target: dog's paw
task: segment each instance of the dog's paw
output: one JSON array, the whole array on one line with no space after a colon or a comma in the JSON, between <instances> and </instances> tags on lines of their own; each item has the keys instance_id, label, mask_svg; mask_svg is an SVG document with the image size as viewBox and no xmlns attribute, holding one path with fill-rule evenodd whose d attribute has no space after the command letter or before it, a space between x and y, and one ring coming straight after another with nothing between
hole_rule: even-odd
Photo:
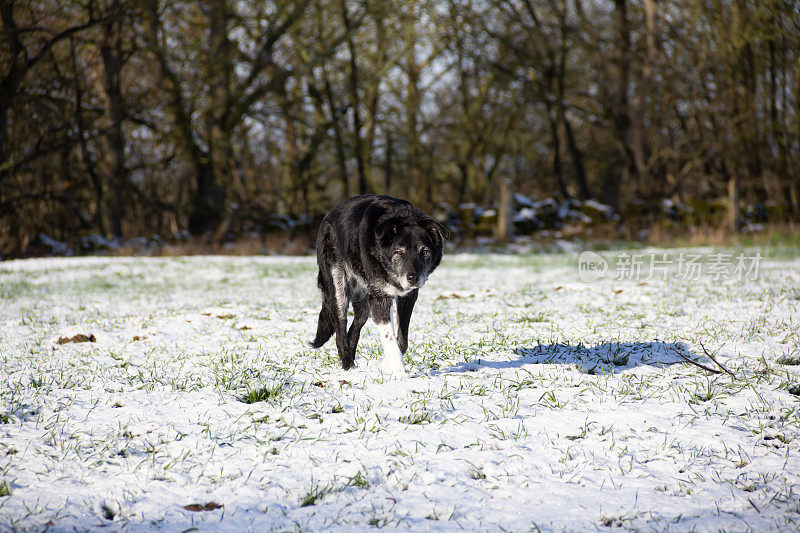
<instances>
[{"instance_id":1,"label":"dog's paw","mask_svg":"<svg viewBox=\"0 0 800 533\"><path fill-rule=\"evenodd\" d=\"M402 371L387 371L381 370L381 376L388 379L397 380L405 379L409 377L408 372L404 370Z\"/></svg>"},{"instance_id":2,"label":"dog's paw","mask_svg":"<svg viewBox=\"0 0 800 533\"><path fill-rule=\"evenodd\" d=\"M401 379L408 378L409 374L401 363L398 365L396 361L384 359L379 366L379 370L383 376L389 377L393 379Z\"/></svg>"}]
</instances>

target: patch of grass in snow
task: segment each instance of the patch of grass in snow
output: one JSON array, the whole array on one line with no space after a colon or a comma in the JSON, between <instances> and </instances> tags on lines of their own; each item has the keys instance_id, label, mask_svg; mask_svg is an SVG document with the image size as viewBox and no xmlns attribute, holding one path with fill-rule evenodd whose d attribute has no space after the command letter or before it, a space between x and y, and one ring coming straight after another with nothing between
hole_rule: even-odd
<instances>
[{"instance_id":1,"label":"patch of grass in snow","mask_svg":"<svg viewBox=\"0 0 800 533\"><path fill-rule=\"evenodd\" d=\"M714 385L715 384L709 379L704 385L700 384L696 384L694 392L691 395L689 399L689 403L694 404L700 404L719 397L722 393L720 389Z\"/></svg>"},{"instance_id":2,"label":"patch of grass in snow","mask_svg":"<svg viewBox=\"0 0 800 533\"><path fill-rule=\"evenodd\" d=\"M486 475L482 467L479 467L472 465L469 470L469 477L474 480L486 480Z\"/></svg>"},{"instance_id":3,"label":"patch of grass in snow","mask_svg":"<svg viewBox=\"0 0 800 533\"><path fill-rule=\"evenodd\" d=\"M440 518L435 508L430 514L425 517L426 520L437 521L441 520L440 519Z\"/></svg>"},{"instance_id":4,"label":"patch of grass in snow","mask_svg":"<svg viewBox=\"0 0 800 533\"><path fill-rule=\"evenodd\" d=\"M109 503L105 501L100 504L100 510L103 517L107 520L113 520L117 513L116 509L114 508L113 504L109 504Z\"/></svg>"},{"instance_id":5,"label":"patch of grass in snow","mask_svg":"<svg viewBox=\"0 0 800 533\"><path fill-rule=\"evenodd\" d=\"M626 516L607 516L605 515L600 517L600 524L605 527L623 528L629 526L631 522L631 518Z\"/></svg>"},{"instance_id":6,"label":"patch of grass in snow","mask_svg":"<svg viewBox=\"0 0 800 533\"><path fill-rule=\"evenodd\" d=\"M4 482L0 482L0 497L10 496L11 494L11 490L6 481L2 481Z\"/></svg>"},{"instance_id":7,"label":"patch of grass in snow","mask_svg":"<svg viewBox=\"0 0 800 533\"><path fill-rule=\"evenodd\" d=\"M249 404L265 401L273 401L279 398L284 391L284 385L281 383L270 386L266 386L251 390L239 397L239 401Z\"/></svg>"},{"instance_id":8,"label":"patch of grass in snow","mask_svg":"<svg viewBox=\"0 0 800 533\"><path fill-rule=\"evenodd\" d=\"M416 410L418 411L413 411L407 415L404 415L398 418L400 422L412 425L419 424L424 424L429 422L432 420L432 416L430 412L422 410Z\"/></svg>"},{"instance_id":9,"label":"patch of grass in snow","mask_svg":"<svg viewBox=\"0 0 800 533\"><path fill-rule=\"evenodd\" d=\"M796 366L800 365L800 350L797 350L790 354L787 349L787 353L778 358L776 362L783 365L790 366Z\"/></svg>"},{"instance_id":10,"label":"patch of grass in snow","mask_svg":"<svg viewBox=\"0 0 800 533\"><path fill-rule=\"evenodd\" d=\"M800 383L794 382L786 382L785 385L787 391L791 394L796 396L800 396Z\"/></svg>"},{"instance_id":11,"label":"patch of grass in snow","mask_svg":"<svg viewBox=\"0 0 800 533\"><path fill-rule=\"evenodd\" d=\"M512 322L523 323L536 323L549 322L554 313L550 311L544 311L542 312L536 312L512 318Z\"/></svg>"},{"instance_id":12,"label":"patch of grass in snow","mask_svg":"<svg viewBox=\"0 0 800 533\"><path fill-rule=\"evenodd\" d=\"M346 487L356 487L362 489L369 488L370 484L367 478L365 471L359 470L352 476L348 478L345 484Z\"/></svg>"},{"instance_id":13,"label":"patch of grass in snow","mask_svg":"<svg viewBox=\"0 0 800 533\"><path fill-rule=\"evenodd\" d=\"M478 386L474 386L471 390L470 393L475 396L485 396L489 393L485 385L476 385Z\"/></svg>"},{"instance_id":14,"label":"patch of grass in snow","mask_svg":"<svg viewBox=\"0 0 800 533\"><path fill-rule=\"evenodd\" d=\"M386 527L392 523L392 519L389 517L372 516L367 522L371 527L380 528Z\"/></svg>"},{"instance_id":15,"label":"patch of grass in snow","mask_svg":"<svg viewBox=\"0 0 800 533\"><path fill-rule=\"evenodd\" d=\"M314 481L312 481L311 485L306 494L301 499L299 503L300 507L306 507L316 505L316 503L333 490L333 487L329 485L321 485Z\"/></svg>"},{"instance_id":16,"label":"patch of grass in snow","mask_svg":"<svg viewBox=\"0 0 800 533\"><path fill-rule=\"evenodd\" d=\"M603 363L615 366L624 366L628 364L632 352L629 348L626 352L624 345L618 343L617 346L611 345L607 354L601 355L600 358Z\"/></svg>"},{"instance_id":17,"label":"patch of grass in snow","mask_svg":"<svg viewBox=\"0 0 800 533\"><path fill-rule=\"evenodd\" d=\"M564 408L567 404L567 402L558 399L553 390L544 393L540 396L539 400L539 404L549 408L559 410Z\"/></svg>"}]
</instances>

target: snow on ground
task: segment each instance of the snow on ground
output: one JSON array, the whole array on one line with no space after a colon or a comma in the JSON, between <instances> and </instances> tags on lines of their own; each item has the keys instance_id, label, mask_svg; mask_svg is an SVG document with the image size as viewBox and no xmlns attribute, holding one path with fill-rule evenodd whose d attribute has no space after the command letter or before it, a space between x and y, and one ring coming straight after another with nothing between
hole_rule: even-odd
<instances>
[{"instance_id":1,"label":"snow on ground","mask_svg":"<svg viewBox=\"0 0 800 533\"><path fill-rule=\"evenodd\" d=\"M409 379L385 382L377 372L380 345L369 322L362 337L355 371L340 370L333 342L314 352L304 343L313 337L319 303L312 258L94 258L30 260L0 263L0 530L155 530L176 531L360 530L375 527L420 531L487 530L600 530L619 527L648 531L795 530L800 526L800 408L797 359L800 351L800 262L793 254L765 253L755 280L715 275L689 281L677 275L679 250L671 250L671 269L662 276L627 278L609 268L606 277L590 283L579 280L576 255L448 255L422 291L411 325ZM711 250L692 250L707 262Z\"/></svg>"}]
</instances>

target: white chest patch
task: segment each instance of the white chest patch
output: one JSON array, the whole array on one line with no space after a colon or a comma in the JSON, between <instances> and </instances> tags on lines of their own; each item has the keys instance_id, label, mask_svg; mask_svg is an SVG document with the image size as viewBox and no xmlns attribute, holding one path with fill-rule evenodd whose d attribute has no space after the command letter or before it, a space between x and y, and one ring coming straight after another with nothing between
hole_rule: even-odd
<instances>
[{"instance_id":1,"label":"white chest patch","mask_svg":"<svg viewBox=\"0 0 800 533\"><path fill-rule=\"evenodd\" d=\"M381 287L382 292L388 296L396 297L404 295L410 291L411 289L406 290L400 289L393 285L389 283L384 283Z\"/></svg>"}]
</instances>

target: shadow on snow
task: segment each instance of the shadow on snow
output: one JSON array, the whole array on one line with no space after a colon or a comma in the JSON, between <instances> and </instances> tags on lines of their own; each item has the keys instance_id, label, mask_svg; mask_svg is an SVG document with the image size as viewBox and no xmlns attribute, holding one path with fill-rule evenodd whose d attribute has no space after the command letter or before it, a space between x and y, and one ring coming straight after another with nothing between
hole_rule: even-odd
<instances>
[{"instance_id":1,"label":"shadow on snow","mask_svg":"<svg viewBox=\"0 0 800 533\"><path fill-rule=\"evenodd\" d=\"M654 366L659 368L678 363L686 363L688 359L694 362L703 363L705 358L692 353L684 343L654 342L607 342L589 347L582 344L573 345L560 343L546 344L539 343L535 346L517 348L513 351L517 358L508 360L487 360L481 359L457 364L450 368L449 372L477 371L483 368L504 369L516 368L533 364L575 364L581 372L592 374L600 374L615 373L644 365Z\"/></svg>"}]
</instances>

